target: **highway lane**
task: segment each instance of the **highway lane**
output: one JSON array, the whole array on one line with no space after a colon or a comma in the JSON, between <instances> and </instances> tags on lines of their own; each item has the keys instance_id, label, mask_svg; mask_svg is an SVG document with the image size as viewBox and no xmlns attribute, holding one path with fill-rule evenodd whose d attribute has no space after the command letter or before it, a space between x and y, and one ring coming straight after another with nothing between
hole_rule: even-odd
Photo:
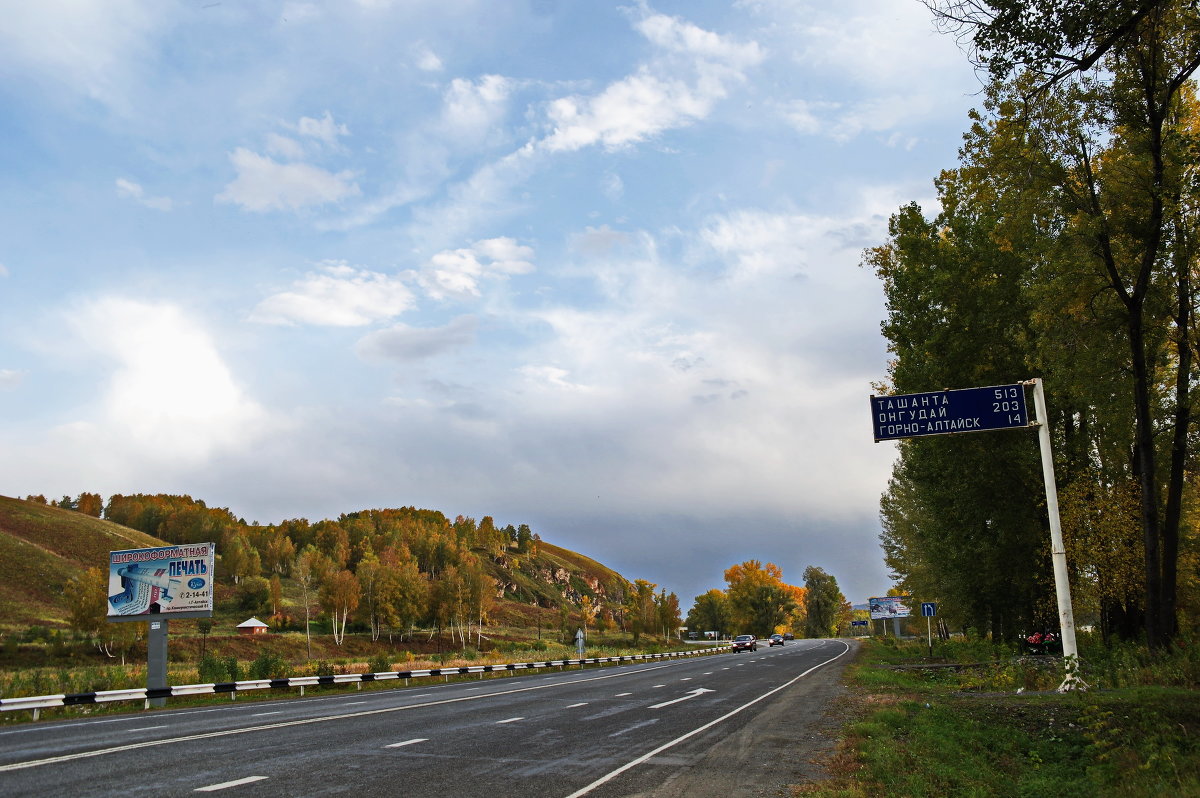
<instances>
[{"instance_id":1,"label":"highway lane","mask_svg":"<svg viewBox=\"0 0 1200 798\"><path fill-rule=\"evenodd\" d=\"M783 647L700 658L446 684L422 680L410 688L180 710L15 727L0 732L0 795L195 795L199 789L235 796L320 795L390 796L400 792L424 796L622 796L650 792L667 780L682 777L730 735L743 734L765 708L839 669L850 646L842 641L794 641Z\"/></svg>"}]
</instances>

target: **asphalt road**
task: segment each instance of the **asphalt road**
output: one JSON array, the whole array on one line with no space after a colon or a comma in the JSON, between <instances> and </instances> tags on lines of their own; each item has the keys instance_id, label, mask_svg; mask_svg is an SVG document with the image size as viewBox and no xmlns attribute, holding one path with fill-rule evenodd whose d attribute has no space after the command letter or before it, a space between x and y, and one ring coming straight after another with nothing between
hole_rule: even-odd
<instances>
[{"instance_id":1,"label":"asphalt road","mask_svg":"<svg viewBox=\"0 0 1200 798\"><path fill-rule=\"evenodd\" d=\"M265 702L231 701L230 705L24 725L0 731L0 796L178 796L217 791L229 797L351 795L361 798L398 795L471 797L548 796L555 798L634 796L778 795L780 789L805 777L805 757L826 744L823 718L853 644L839 640L803 640L752 652L603 668L555 670L539 674L446 684L424 679L409 688Z\"/></svg>"}]
</instances>

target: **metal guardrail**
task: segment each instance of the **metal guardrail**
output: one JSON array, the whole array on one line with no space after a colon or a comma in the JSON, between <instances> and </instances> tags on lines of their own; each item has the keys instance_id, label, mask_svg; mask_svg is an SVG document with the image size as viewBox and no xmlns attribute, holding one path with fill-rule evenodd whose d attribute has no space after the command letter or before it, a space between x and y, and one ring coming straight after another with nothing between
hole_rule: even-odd
<instances>
[{"instance_id":1,"label":"metal guardrail","mask_svg":"<svg viewBox=\"0 0 1200 798\"><path fill-rule=\"evenodd\" d=\"M121 701L164 699L169 697L228 693L236 694L243 691L300 687L302 696L304 687L352 684L357 683L430 677L512 672L521 670L578 665L616 663L700 656L725 650L728 646L715 646L708 649L651 654L468 666L373 673L354 673L172 686L157 688L141 688L0 699L0 711L32 710L34 720L38 719L40 709L46 708L100 704Z\"/></svg>"}]
</instances>

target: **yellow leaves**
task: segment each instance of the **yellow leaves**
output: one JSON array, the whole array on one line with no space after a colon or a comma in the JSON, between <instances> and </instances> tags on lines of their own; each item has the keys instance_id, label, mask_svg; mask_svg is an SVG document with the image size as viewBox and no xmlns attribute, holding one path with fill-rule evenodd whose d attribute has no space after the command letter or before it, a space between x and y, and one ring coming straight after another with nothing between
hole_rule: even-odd
<instances>
[{"instance_id":1,"label":"yellow leaves","mask_svg":"<svg viewBox=\"0 0 1200 798\"><path fill-rule=\"evenodd\" d=\"M1143 591L1143 556L1140 523L1140 490L1131 479L1107 484L1097 472L1091 472L1077 479L1060 493L1060 512L1068 561L1081 577L1073 587L1080 601L1088 601L1094 610L1107 601L1122 602Z\"/></svg>"}]
</instances>

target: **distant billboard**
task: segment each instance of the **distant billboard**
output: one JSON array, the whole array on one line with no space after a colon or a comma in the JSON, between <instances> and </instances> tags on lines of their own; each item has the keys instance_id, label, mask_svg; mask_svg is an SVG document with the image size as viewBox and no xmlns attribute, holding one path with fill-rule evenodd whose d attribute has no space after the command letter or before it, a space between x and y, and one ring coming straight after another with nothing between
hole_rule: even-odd
<instances>
[{"instance_id":1,"label":"distant billboard","mask_svg":"<svg viewBox=\"0 0 1200 798\"><path fill-rule=\"evenodd\" d=\"M888 596L884 597L870 597L869 602L869 612L872 620L910 617L911 613L908 603L912 597L906 596Z\"/></svg>"},{"instance_id":2,"label":"distant billboard","mask_svg":"<svg viewBox=\"0 0 1200 798\"><path fill-rule=\"evenodd\" d=\"M143 620L149 617L207 617L212 615L215 543L198 543L155 548L115 551L110 553L110 559L107 615L110 620Z\"/></svg>"}]
</instances>

